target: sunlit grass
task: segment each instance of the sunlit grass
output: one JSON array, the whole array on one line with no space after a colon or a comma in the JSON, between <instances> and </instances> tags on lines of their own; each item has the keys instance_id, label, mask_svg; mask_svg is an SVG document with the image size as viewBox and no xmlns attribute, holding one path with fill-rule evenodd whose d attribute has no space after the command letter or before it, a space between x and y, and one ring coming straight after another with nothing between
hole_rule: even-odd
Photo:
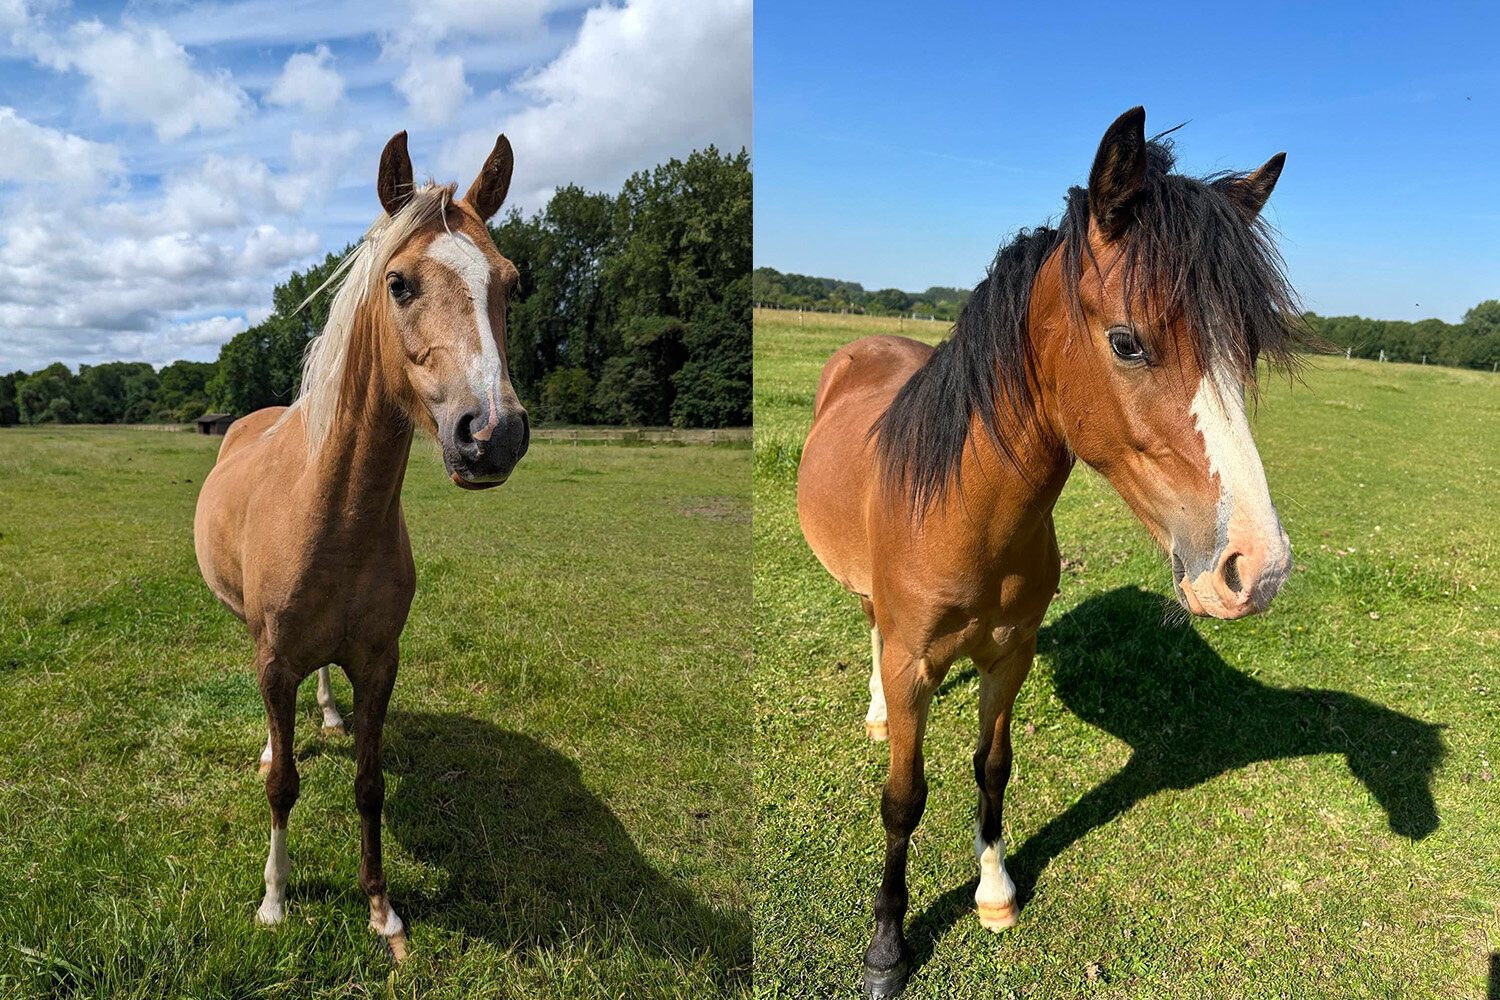
<instances>
[{"instance_id":1,"label":"sunlit grass","mask_svg":"<svg viewBox=\"0 0 1500 1000\"><path fill-rule=\"evenodd\" d=\"M1006 799L1006 841L1026 905L1017 929L992 937L973 916L973 752L978 683L968 662L957 664L935 702L926 745L930 800L912 852L909 935L919 961L907 997L1476 997L1484 994L1491 955L1500 950L1500 672L1500 378L1487 373L1338 360L1316 359L1303 384L1268 383L1254 423L1269 481L1294 549L1295 571L1269 615L1238 622L1163 626L1169 571L1148 537L1100 476L1078 469L1056 510L1066 573L1042 634L1040 655L1017 703L1015 772ZM757 827L755 877L757 993L766 997L853 996L869 931L883 843L878 804L886 751L862 736L869 642L858 604L821 569L801 538L795 511L795 469L820 366L840 343L894 325L761 311L756 320L755 645ZM919 335L934 341L946 331L936 324Z\"/></svg>"},{"instance_id":2,"label":"sunlit grass","mask_svg":"<svg viewBox=\"0 0 1500 1000\"><path fill-rule=\"evenodd\" d=\"M387 730L386 864L392 900L411 928L412 959L396 969L366 927L367 907L357 885L358 835L351 739L321 736L311 683L303 686L296 743L303 795L292 816L288 923L271 932L254 926L269 819L256 764L265 726L245 628L214 600L197 574L191 535L193 503L220 440L195 435L94 430L0 430L0 995L122 997L687 997L747 995L750 976L749 461L745 448L621 448L536 444L506 487L475 496L452 488L428 445L417 445L403 496L420 578ZM335 671L335 692L348 715L348 683Z\"/></svg>"}]
</instances>

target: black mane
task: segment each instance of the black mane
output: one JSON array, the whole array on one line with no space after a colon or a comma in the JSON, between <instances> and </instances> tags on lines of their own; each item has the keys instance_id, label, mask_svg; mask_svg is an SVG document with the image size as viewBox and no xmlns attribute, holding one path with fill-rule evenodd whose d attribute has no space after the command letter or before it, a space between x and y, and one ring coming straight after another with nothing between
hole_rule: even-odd
<instances>
[{"instance_id":1,"label":"black mane","mask_svg":"<svg viewBox=\"0 0 1500 1000\"><path fill-rule=\"evenodd\" d=\"M1078 281L1084 265L1098 267L1087 242L1089 214L1087 189L1069 189L1060 226L1023 230L1001 249L961 313L950 336L908 380L872 428L884 486L919 513L943 499L958 480L961 459L976 413L999 452L1015 462L1015 436L1024 432L1036 391L1032 344L1026 327L1032 287L1044 262L1060 248L1065 306L1079 313ZM1170 173L1175 161L1168 141L1148 142L1149 165L1145 187L1132 206L1133 218L1124 233L1123 276L1127 305L1150 298L1168 317L1184 319L1194 334L1192 349L1199 365L1229 362L1248 388L1255 385L1257 360L1263 355L1280 368L1294 368L1294 351L1308 339L1270 227L1257 216L1248 223L1229 187L1246 175L1227 172L1200 179Z\"/></svg>"}]
</instances>

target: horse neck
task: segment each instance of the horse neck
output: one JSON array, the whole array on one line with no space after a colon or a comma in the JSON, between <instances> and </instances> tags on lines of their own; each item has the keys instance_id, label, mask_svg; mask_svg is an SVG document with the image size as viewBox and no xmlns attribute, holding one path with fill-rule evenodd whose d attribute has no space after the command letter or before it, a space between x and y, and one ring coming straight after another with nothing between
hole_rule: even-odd
<instances>
[{"instance_id":1,"label":"horse neck","mask_svg":"<svg viewBox=\"0 0 1500 1000\"><path fill-rule=\"evenodd\" d=\"M357 530L387 521L395 511L404 479L413 430L401 404L393 373L385 362L387 338L379 317L368 305L361 305L356 314L333 419L314 463L320 492L338 521Z\"/></svg>"}]
</instances>

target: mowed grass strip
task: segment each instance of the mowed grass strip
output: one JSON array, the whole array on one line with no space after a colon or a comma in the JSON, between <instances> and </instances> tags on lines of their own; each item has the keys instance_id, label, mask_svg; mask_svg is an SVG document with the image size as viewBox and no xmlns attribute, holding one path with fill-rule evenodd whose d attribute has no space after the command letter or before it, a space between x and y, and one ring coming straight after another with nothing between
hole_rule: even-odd
<instances>
[{"instance_id":1,"label":"mowed grass strip","mask_svg":"<svg viewBox=\"0 0 1500 1000\"><path fill-rule=\"evenodd\" d=\"M296 743L302 795L290 822L289 921L273 931L254 927L268 837L268 810L256 766L265 728L247 631L211 595L197 572L192 540L193 506L221 439L182 434L66 429L0 431L0 996L113 997L738 997L750 992L749 472L749 448L628 448L535 444L507 486L477 496L452 488L429 444L416 444L403 495L419 577L386 734L385 863L393 902L411 929L412 959L396 969L366 927L368 909L359 887L352 737L322 736L311 680L300 693ZM336 669L334 690L347 717L351 690Z\"/></svg>"},{"instance_id":2,"label":"mowed grass strip","mask_svg":"<svg viewBox=\"0 0 1500 1000\"><path fill-rule=\"evenodd\" d=\"M925 746L930 796L911 854L909 936L920 964L905 995L917 998L1088 997L1481 997L1500 940L1500 518L1500 377L1480 372L1314 358L1301 384L1269 380L1252 420L1272 491L1292 543L1296 569L1269 614L1238 622L1164 624L1170 581L1164 558L1102 477L1078 468L1056 510L1065 573L1015 712L1015 772L1006 797L1005 835L1024 906L1017 929L991 936L971 912L978 870L972 852L977 679L967 660L956 664L935 701ZM799 534L794 475L819 370L834 348L863 334L899 332L895 321L761 311L756 314L755 651L757 829L754 896L757 994L769 998L855 996L884 846L878 808L888 751L863 737L869 640L859 605L821 569ZM906 321L899 331L935 342L947 329Z\"/></svg>"}]
</instances>

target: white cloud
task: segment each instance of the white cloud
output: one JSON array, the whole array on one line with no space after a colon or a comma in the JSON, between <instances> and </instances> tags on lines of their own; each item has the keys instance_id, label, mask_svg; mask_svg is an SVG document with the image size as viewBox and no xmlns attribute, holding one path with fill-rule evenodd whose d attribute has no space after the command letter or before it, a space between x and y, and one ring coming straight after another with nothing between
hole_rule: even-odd
<instances>
[{"instance_id":1,"label":"white cloud","mask_svg":"<svg viewBox=\"0 0 1500 1000\"><path fill-rule=\"evenodd\" d=\"M337 105L344 95L344 81L332 64L332 55L327 45L320 45L311 53L296 53L288 59L281 75L265 97L268 102L282 106L298 106L313 114L326 115Z\"/></svg>"},{"instance_id":2,"label":"white cloud","mask_svg":"<svg viewBox=\"0 0 1500 1000\"><path fill-rule=\"evenodd\" d=\"M62 131L37 125L25 119L12 108L0 106L0 148L5 152L0 158L0 181L17 181L29 183L56 183L91 189L107 176L120 174L123 169L118 149L110 144L94 142Z\"/></svg>"},{"instance_id":3,"label":"white cloud","mask_svg":"<svg viewBox=\"0 0 1500 1000\"><path fill-rule=\"evenodd\" d=\"M321 242L316 233L304 228L290 234L283 233L272 225L264 224L257 227L248 234L240 260L243 267L261 271L283 267L301 258L305 258L319 250Z\"/></svg>"},{"instance_id":4,"label":"white cloud","mask_svg":"<svg viewBox=\"0 0 1500 1000\"><path fill-rule=\"evenodd\" d=\"M248 97L226 70L206 73L195 68L192 57L160 27L127 24L117 30L94 20L73 24L62 41L40 32L27 33L23 40L44 64L58 71L74 70L86 76L101 112L128 122L150 124L163 142L178 139L194 131L226 128L240 119L251 107Z\"/></svg>"},{"instance_id":5,"label":"white cloud","mask_svg":"<svg viewBox=\"0 0 1500 1000\"><path fill-rule=\"evenodd\" d=\"M444 124L452 120L463 100L471 91L465 79L463 59L456 55L440 56L432 52L420 52L412 55L405 70L395 82L396 89L406 98L409 110L423 123Z\"/></svg>"},{"instance_id":6,"label":"white cloud","mask_svg":"<svg viewBox=\"0 0 1500 1000\"><path fill-rule=\"evenodd\" d=\"M632 0L622 7L603 5L589 10L574 43L554 61L522 79L511 91L531 104L508 118L503 127L516 151L515 202L537 209L558 184L570 182L605 188L618 184L627 173L713 143L730 148L750 145L752 130L752 5L750 0ZM438 163L447 175L468 176L480 165L494 143L495 128L478 128L446 143Z\"/></svg>"},{"instance_id":7,"label":"white cloud","mask_svg":"<svg viewBox=\"0 0 1500 1000\"><path fill-rule=\"evenodd\" d=\"M452 34L489 35L494 34L526 34L541 30L545 13L571 6L583 6L566 0L508 0L491 3L475 3L470 0L412 0L413 18L416 26L436 39Z\"/></svg>"}]
</instances>

